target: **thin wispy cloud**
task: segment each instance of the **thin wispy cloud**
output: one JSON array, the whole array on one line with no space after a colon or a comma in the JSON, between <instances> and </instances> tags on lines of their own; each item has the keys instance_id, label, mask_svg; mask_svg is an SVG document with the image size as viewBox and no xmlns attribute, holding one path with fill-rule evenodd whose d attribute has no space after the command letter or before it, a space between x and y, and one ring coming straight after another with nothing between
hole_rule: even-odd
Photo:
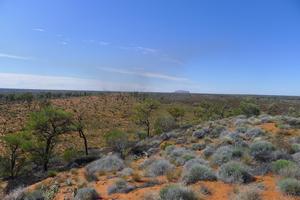
<instances>
[{"instance_id":1,"label":"thin wispy cloud","mask_svg":"<svg viewBox=\"0 0 300 200\"><path fill-rule=\"evenodd\" d=\"M22 56L11 54L4 53L0 53L0 58L14 59L17 60L29 60L34 59L32 57L28 57Z\"/></svg>"},{"instance_id":2,"label":"thin wispy cloud","mask_svg":"<svg viewBox=\"0 0 300 200\"><path fill-rule=\"evenodd\" d=\"M98 43L103 46L106 46L110 44L109 42L101 41Z\"/></svg>"},{"instance_id":3,"label":"thin wispy cloud","mask_svg":"<svg viewBox=\"0 0 300 200\"><path fill-rule=\"evenodd\" d=\"M120 49L125 50L130 50L138 52L144 54L154 54L158 52L159 50L157 49L145 47L139 46L119 46Z\"/></svg>"},{"instance_id":4,"label":"thin wispy cloud","mask_svg":"<svg viewBox=\"0 0 300 200\"><path fill-rule=\"evenodd\" d=\"M46 30L42 28L34 28L31 30L35 31L40 32L45 32Z\"/></svg>"},{"instance_id":5,"label":"thin wispy cloud","mask_svg":"<svg viewBox=\"0 0 300 200\"><path fill-rule=\"evenodd\" d=\"M31 89L35 89L58 90L83 90L106 91L153 91L156 89L151 86L143 86L138 83L122 83L122 84L114 82L104 81L93 79L89 79L79 78L64 76L52 76L29 74L5 73L0 73L0 84L2 88L10 88Z\"/></svg>"},{"instance_id":6,"label":"thin wispy cloud","mask_svg":"<svg viewBox=\"0 0 300 200\"><path fill-rule=\"evenodd\" d=\"M129 75L144 77L151 78L161 79L165 80L174 81L188 81L188 79L184 77L180 77L158 73L143 71L136 71L128 70L113 68L105 68L101 67L97 69L104 71L115 73Z\"/></svg>"}]
</instances>

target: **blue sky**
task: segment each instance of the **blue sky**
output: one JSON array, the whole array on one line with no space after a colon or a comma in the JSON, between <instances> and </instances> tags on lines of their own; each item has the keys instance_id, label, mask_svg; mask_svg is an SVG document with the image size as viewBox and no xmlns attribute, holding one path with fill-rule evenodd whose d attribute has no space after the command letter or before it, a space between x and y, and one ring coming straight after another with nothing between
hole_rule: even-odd
<instances>
[{"instance_id":1,"label":"blue sky","mask_svg":"<svg viewBox=\"0 0 300 200\"><path fill-rule=\"evenodd\" d=\"M0 0L0 88L70 89L103 90L155 91L170 92L181 89L202 93L274 94L291 95L300 95L300 2L295 0L168 0L23 0Z\"/></svg>"}]
</instances>

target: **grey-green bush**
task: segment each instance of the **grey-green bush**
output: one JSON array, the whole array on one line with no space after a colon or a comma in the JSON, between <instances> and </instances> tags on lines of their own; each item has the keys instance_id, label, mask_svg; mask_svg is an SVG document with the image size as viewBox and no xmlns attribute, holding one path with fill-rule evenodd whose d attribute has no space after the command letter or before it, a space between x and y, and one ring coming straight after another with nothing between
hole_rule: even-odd
<instances>
[{"instance_id":1,"label":"grey-green bush","mask_svg":"<svg viewBox=\"0 0 300 200\"><path fill-rule=\"evenodd\" d=\"M160 196L161 200L196 200L198 199L195 193L191 190L186 187L185 187L178 185L171 185L165 187L160 190Z\"/></svg>"},{"instance_id":2,"label":"grey-green bush","mask_svg":"<svg viewBox=\"0 0 300 200\"><path fill-rule=\"evenodd\" d=\"M130 185L123 179L119 179L117 180L116 180L114 184L109 187L108 188L108 194L121 193L127 193L133 190L134 188L134 187Z\"/></svg>"},{"instance_id":3,"label":"grey-green bush","mask_svg":"<svg viewBox=\"0 0 300 200\"><path fill-rule=\"evenodd\" d=\"M177 165L184 165L187 161L192 159L196 157L196 156L195 152L185 148L181 147L177 148L172 146L170 146L166 148L166 151L165 151L169 160Z\"/></svg>"},{"instance_id":4,"label":"grey-green bush","mask_svg":"<svg viewBox=\"0 0 300 200\"><path fill-rule=\"evenodd\" d=\"M238 158L242 157L243 153L242 149L237 147L227 146L221 146L221 147L217 149L215 153L213 154L212 159L213 164L220 165L221 165L230 161L236 158Z\"/></svg>"},{"instance_id":5,"label":"grey-green bush","mask_svg":"<svg viewBox=\"0 0 300 200\"><path fill-rule=\"evenodd\" d=\"M275 148L272 143L265 141L260 141L253 143L250 147L250 152L252 156L253 156L255 160L259 161L264 162L270 161L272 158L272 154L275 149Z\"/></svg>"},{"instance_id":6,"label":"grey-green bush","mask_svg":"<svg viewBox=\"0 0 300 200\"><path fill-rule=\"evenodd\" d=\"M174 165L172 165L169 161L161 159L162 160L157 160L152 163L148 168L147 171L147 175L150 176L155 176L153 177L165 175L169 172L174 169Z\"/></svg>"},{"instance_id":7,"label":"grey-green bush","mask_svg":"<svg viewBox=\"0 0 300 200\"><path fill-rule=\"evenodd\" d=\"M184 171L182 179L185 184L192 184L202 180L205 181L213 181L217 180L217 178L213 171L208 167L204 165L199 164L195 164L186 171Z\"/></svg>"},{"instance_id":8,"label":"grey-green bush","mask_svg":"<svg viewBox=\"0 0 300 200\"><path fill-rule=\"evenodd\" d=\"M249 171L248 167L243 164L239 162L233 161L231 161L221 166L219 171L218 174L219 179L226 183L248 183L254 180L254 178L249 172Z\"/></svg>"},{"instance_id":9,"label":"grey-green bush","mask_svg":"<svg viewBox=\"0 0 300 200\"><path fill-rule=\"evenodd\" d=\"M261 194L261 190L254 186L248 186L246 187L241 189L233 198L233 200L262 200Z\"/></svg>"},{"instance_id":10,"label":"grey-green bush","mask_svg":"<svg viewBox=\"0 0 300 200\"><path fill-rule=\"evenodd\" d=\"M99 199L100 196L99 195L95 190L96 189L90 188L82 188L78 190L74 198L74 200L95 200Z\"/></svg>"},{"instance_id":11,"label":"grey-green bush","mask_svg":"<svg viewBox=\"0 0 300 200\"><path fill-rule=\"evenodd\" d=\"M114 155L110 155L112 156L107 156L98 160L95 161L86 166L86 170L88 174L93 174L97 172L106 172L117 171L122 170L125 166L123 160Z\"/></svg>"},{"instance_id":12,"label":"grey-green bush","mask_svg":"<svg viewBox=\"0 0 300 200\"><path fill-rule=\"evenodd\" d=\"M286 194L291 195L300 196L300 181L292 178L286 178L288 179L284 179L278 182L278 186L281 191Z\"/></svg>"}]
</instances>

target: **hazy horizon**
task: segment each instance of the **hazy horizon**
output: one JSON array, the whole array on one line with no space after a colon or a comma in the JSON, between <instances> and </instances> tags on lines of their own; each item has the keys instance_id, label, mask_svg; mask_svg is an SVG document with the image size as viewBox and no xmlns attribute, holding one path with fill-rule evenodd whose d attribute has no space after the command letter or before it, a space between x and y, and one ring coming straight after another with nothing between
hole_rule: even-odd
<instances>
[{"instance_id":1,"label":"hazy horizon","mask_svg":"<svg viewBox=\"0 0 300 200\"><path fill-rule=\"evenodd\" d=\"M140 1L136 0L119 1L115 0L89 1L54 0L50 1L29 0L25 1L18 0L14 1L2 0L0 6L0 88L40 89L53 90L133 91L154 92L173 92L177 90L186 90L193 93L279 95L300 96L300 36L300 3L295 0L240 1L236 0L191 1L167 0Z\"/></svg>"}]
</instances>

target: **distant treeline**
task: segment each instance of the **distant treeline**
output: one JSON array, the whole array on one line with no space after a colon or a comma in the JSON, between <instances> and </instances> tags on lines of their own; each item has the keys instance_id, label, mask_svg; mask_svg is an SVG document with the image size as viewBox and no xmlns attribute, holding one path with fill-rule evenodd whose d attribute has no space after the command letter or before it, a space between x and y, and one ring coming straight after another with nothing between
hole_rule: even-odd
<instances>
[{"instance_id":1,"label":"distant treeline","mask_svg":"<svg viewBox=\"0 0 300 200\"><path fill-rule=\"evenodd\" d=\"M58 92L50 91L48 92L22 92L4 93L0 94L0 101L3 102L7 103L12 102L30 102L34 100L50 99L61 98L77 97L84 96L88 96L97 94L94 92L79 91L65 92Z\"/></svg>"}]
</instances>

